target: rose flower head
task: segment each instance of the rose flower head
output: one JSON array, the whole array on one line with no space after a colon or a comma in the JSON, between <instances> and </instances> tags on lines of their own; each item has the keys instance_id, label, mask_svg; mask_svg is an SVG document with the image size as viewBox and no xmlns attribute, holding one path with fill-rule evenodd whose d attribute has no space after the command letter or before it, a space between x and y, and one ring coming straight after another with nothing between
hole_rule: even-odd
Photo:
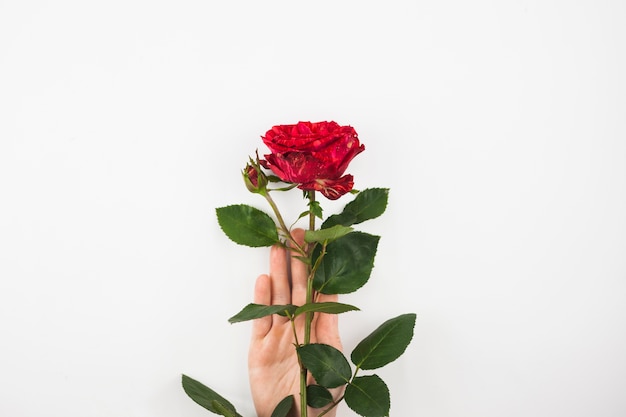
<instances>
[{"instance_id":1,"label":"rose flower head","mask_svg":"<svg viewBox=\"0 0 626 417\"><path fill-rule=\"evenodd\" d=\"M350 126L342 126L333 121L325 122L299 122L293 125L276 125L262 137L264 143L271 151L260 164L271 170L284 182L298 184L298 188L307 191L320 191L327 199L335 200L352 190L354 183L352 175L343 175L349 164L355 156L362 152L366 148L359 141L356 131Z\"/></svg>"}]
</instances>

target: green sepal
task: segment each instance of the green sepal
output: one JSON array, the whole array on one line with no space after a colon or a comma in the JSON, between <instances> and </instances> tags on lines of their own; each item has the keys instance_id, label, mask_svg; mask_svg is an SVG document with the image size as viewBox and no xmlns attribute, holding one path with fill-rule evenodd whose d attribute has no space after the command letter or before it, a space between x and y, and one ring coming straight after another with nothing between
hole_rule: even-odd
<instances>
[{"instance_id":1,"label":"green sepal","mask_svg":"<svg viewBox=\"0 0 626 417\"><path fill-rule=\"evenodd\" d=\"M317 230L313 231L307 230L306 229L304 238L305 242L309 243L316 242L322 243L327 242L329 243L333 241L346 235L354 230L353 228L340 225L336 225L330 228Z\"/></svg>"},{"instance_id":2,"label":"green sepal","mask_svg":"<svg viewBox=\"0 0 626 417\"><path fill-rule=\"evenodd\" d=\"M395 360L403 354L413 337L416 318L416 314L410 312L388 320L381 325L357 345L351 353L351 359L354 364L361 369L368 370L379 368Z\"/></svg>"},{"instance_id":3,"label":"green sepal","mask_svg":"<svg viewBox=\"0 0 626 417\"><path fill-rule=\"evenodd\" d=\"M318 312L330 314L339 314L350 311L358 311L359 308L351 305L335 302L317 302L305 304L297 308L292 316L297 316L304 313L311 312Z\"/></svg>"},{"instance_id":4,"label":"green sepal","mask_svg":"<svg viewBox=\"0 0 626 417\"><path fill-rule=\"evenodd\" d=\"M297 185L298 184L293 184L284 187L268 189L268 191L288 191L296 187Z\"/></svg>"},{"instance_id":5,"label":"green sepal","mask_svg":"<svg viewBox=\"0 0 626 417\"><path fill-rule=\"evenodd\" d=\"M279 242L278 232L274 220L267 213L248 205L240 204L222 207L216 209L217 216L219 225L226 235L234 242L241 245L252 247L264 247L271 246Z\"/></svg>"},{"instance_id":6,"label":"green sepal","mask_svg":"<svg viewBox=\"0 0 626 417\"><path fill-rule=\"evenodd\" d=\"M241 310L241 311L227 320L231 323L234 323L252 320L264 317L269 315L276 314L283 316L293 315L296 310L297 306L289 304L285 305L266 305L250 303Z\"/></svg>"},{"instance_id":7,"label":"green sepal","mask_svg":"<svg viewBox=\"0 0 626 417\"><path fill-rule=\"evenodd\" d=\"M370 376L363 376L354 378L346 388L344 398L348 407L358 414L364 417L384 417L389 416L390 404L390 396L388 387L380 377L375 374Z\"/></svg>"},{"instance_id":8,"label":"green sepal","mask_svg":"<svg viewBox=\"0 0 626 417\"><path fill-rule=\"evenodd\" d=\"M345 294L353 292L362 287L369 279L374 263L374 259L380 237L361 232L352 232L330 243L326 248L326 252L315 273L313 284L317 291L326 294ZM320 255L321 250L319 246L313 252L314 263Z\"/></svg>"},{"instance_id":9,"label":"green sepal","mask_svg":"<svg viewBox=\"0 0 626 417\"><path fill-rule=\"evenodd\" d=\"M305 211L301 212L296 220L296 221L301 219L309 215L311 213L308 211Z\"/></svg>"},{"instance_id":10,"label":"green sepal","mask_svg":"<svg viewBox=\"0 0 626 417\"><path fill-rule=\"evenodd\" d=\"M236 411L235 407L227 400L205 385L183 374L182 377L182 386L187 395L195 402L204 408L216 414L217 414L229 417L241 417ZM226 410L232 414L224 414L224 410Z\"/></svg>"},{"instance_id":11,"label":"green sepal","mask_svg":"<svg viewBox=\"0 0 626 417\"><path fill-rule=\"evenodd\" d=\"M333 401L333 397L327 388L323 387L319 385L308 385L306 389L307 395L307 405L313 408L321 408L329 404Z\"/></svg>"},{"instance_id":12,"label":"green sepal","mask_svg":"<svg viewBox=\"0 0 626 417\"><path fill-rule=\"evenodd\" d=\"M313 201L309 201L309 205L308 203L310 213L311 213L316 217L322 219L323 219L323 210L319 202L320 201L315 200Z\"/></svg>"},{"instance_id":13,"label":"green sepal","mask_svg":"<svg viewBox=\"0 0 626 417\"><path fill-rule=\"evenodd\" d=\"M354 224L358 224L370 219L376 218L383 214L387 207L389 188L369 188L358 193L354 200L347 204L341 213L329 216L323 223L321 227L323 229L329 228L335 225L340 224L346 226L350 226Z\"/></svg>"},{"instance_id":14,"label":"green sepal","mask_svg":"<svg viewBox=\"0 0 626 417\"><path fill-rule=\"evenodd\" d=\"M328 388L334 388L345 384L351 379L351 368L349 363L341 351L329 345L323 344L308 344L297 347L297 352L303 365L308 369L319 385Z\"/></svg>"},{"instance_id":15,"label":"green sepal","mask_svg":"<svg viewBox=\"0 0 626 417\"><path fill-rule=\"evenodd\" d=\"M291 410L293 406L294 402L294 395L289 395L280 401L272 413L270 417L287 417Z\"/></svg>"},{"instance_id":16,"label":"green sepal","mask_svg":"<svg viewBox=\"0 0 626 417\"><path fill-rule=\"evenodd\" d=\"M271 182L284 182L278 176L274 175L266 175L267 179Z\"/></svg>"}]
</instances>

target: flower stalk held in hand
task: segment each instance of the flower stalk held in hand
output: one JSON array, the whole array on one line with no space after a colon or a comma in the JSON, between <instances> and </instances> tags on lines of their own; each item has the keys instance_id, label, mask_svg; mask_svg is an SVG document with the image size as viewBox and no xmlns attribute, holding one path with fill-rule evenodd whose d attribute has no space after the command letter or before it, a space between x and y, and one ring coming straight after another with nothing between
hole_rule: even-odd
<instances>
[{"instance_id":1,"label":"flower stalk held in hand","mask_svg":"<svg viewBox=\"0 0 626 417\"><path fill-rule=\"evenodd\" d=\"M390 410L390 395L386 383L376 374L362 372L378 369L398 359L412 341L416 315L408 313L387 320L354 347L348 359L337 347L311 340L313 320L319 315L335 315L360 310L355 306L324 299L355 292L367 283L371 274L380 237L356 230L355 226L382 215L386 209L389 189L383 188L370 188L360 191L354 190L354 176L345 173L351 161L365 149L353 128L332 122L300 122L293 125L274 126L261 138L271 153L250 158L242 173L245 185L249 191L263 196L270 208L269 213L248 205L240 204L217 208L217 219L224 233L235 243L251 247L282 247L295 259L303 264L306 277L306 296L303 305L250 303L229 319L232 324L277 315L287 319L293 328L292 344L299 369L299 391L297 400L290 392L274 405L271 417L307 417L311 408L317 417L331 413L342 400L356 413L364 417L386 417ZM230 402L202 383L183 374L182 382L185 392L197 403L213 413L227 417L242 417ZM304 197L306 209L290 225L304 218L309 221L303 239L297 239L272 197L273 193L293 191ZM352 196L341 212L325 217L317 193L330 201ZM296 320L304 320L304 330L300 334L296 329Z\"/></svg>"}]
</instances>

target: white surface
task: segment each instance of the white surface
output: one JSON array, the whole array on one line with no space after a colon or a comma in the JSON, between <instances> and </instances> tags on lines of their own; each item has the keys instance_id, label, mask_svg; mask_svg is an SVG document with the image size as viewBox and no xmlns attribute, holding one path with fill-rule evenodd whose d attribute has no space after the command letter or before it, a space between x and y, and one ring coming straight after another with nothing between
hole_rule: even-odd
<instances>
[{"instance_id":1,"label":"white surface","mask_svg":"<svg viewBox=\"0 0 626 417\"><path fill-rule=\"evenodd\" d=\"M363 228L382 237L372 280L360 292L343 298L364 311L343 316L341 326L347 348L385 319L409 311L419 314L414 341L403 357L380 372L391 388L393 417L626 416L626 117L626 5L622 1L424 2L128 1L0 1L0 415L10 417L162 417L211 415L187 398L179 385L182 372L213 386L251 417L245 364L249 324L230 326L225 320L251 299L254 278L267 268L267 251L239 247L226 240L218 229L212 210L221 205L246 202L264 208L262 200L246 192L238 173L255 149L266 151L258 137L274 124L327 120L354 125L367 149L350 166L358 188L381 186L392 188L387 214Z\"/></svg>"}]
</instances>

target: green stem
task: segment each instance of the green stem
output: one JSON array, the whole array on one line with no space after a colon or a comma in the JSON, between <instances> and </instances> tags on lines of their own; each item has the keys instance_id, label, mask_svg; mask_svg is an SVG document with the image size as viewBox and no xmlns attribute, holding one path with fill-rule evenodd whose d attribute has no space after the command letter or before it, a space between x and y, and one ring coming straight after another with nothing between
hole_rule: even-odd
<instances>
[{"instance_id":1,"label":"green stem","mask_svg":"<svg viewBox=\"0 0 626 417\"><path fill-rule=\"evenodd\" d=\"M305 316L305 326L304 343L306 344L310 343L311 324L313 317L313 312L307 312ZM309 267L309 273L307 283L306 303L310 303L313 302L313 275L311 267ZM314 231L315 229L315 216L313 212L309 212L309 230ZM309 199L311 204L315 202L315 191L309 191ZM306 248L307 253L307 257L311 258L312 252L312 245Z\"/></svg>"},{"instance_id":2,"label":"green stem","mask_svg":"<svg viewBox=\"0 0 626 417\"><path fill-rule=\"evenodd\" d=\"M312 211L310 211L309 214L309 230L314 231L315 229L315 218L316 218ZM309 200L312 206L316 199L315 191L309 191Z\"/></svg>"},{"instance_id":3,"label":"green stem","mask_svg":"<svg viewBox=\"0 0 626 417\"><path fill-rule=\"evenodd\" d=\"M301 364L300 373L300 417L307 417L307 400L306 391L307 369Z\"/></svg>"},{"instance_id":4,"label":"green stem","mask_svg":"<svg viewBox=\"0 0 626 417\"><path fill-rule=\"evenodd\" d=\"M345 395L346 394L344 394L337 399L330 403L330 405L319 414L318 417L322 417L335 407L344 399ZM360 365L357 365L353 374L350 379L350 381L347 381L347 384L351 384L353 382L357 375L360 369Z\"/></svg>"},{"instance_id":5,"label":"green stem","mask_svg":"<svg viewBox=\"0 0 626 417\"><path fill-rule=\"evenodd\" d=\"M290 321L294 338L294 344L296 347L300 346L298 339L298 337L295 324L295 317L291 315L288 315L288 317ZM298 359L299 360L300 360L299 356Z\"/></svg>"},{"instance_id":6,"label":"green stem","mask_svg":"<svg viewBox=\"0 0 626 417\"><path fill-rule=\"evenodd\" d=\"M318 417L322 417L323 416L329 412L335 407L343 400L344 396L342 395L341 397L331 403L331 405L321 412L318 416Z\"/></svg>"},{"instance_id":7,"label":"green stem","mask_svg":"<svg viewBox=\"0 0 626 417\"><path fill-rule=\"evenodd\" d=\"M306 368L301 365L300 368L300 413L301 417L307 417L307 399L306 392L308 372ZM313 302L314 293L313 288L313 277L311 265L309 265L308 268L306 298L306 303L308 304ZM311 333L311 325L313 318L313 313L308 311L305 315L304 340L305 345L310 343ZM309 213L309 230L314 231L315 229L315 216L311 210ZM309 191L308 195L310 203L310 208L315 199L315 191ZM307 246L305 243L305 248L306 256L310 259L312 252L312 245Z\"/></svg>"},{"instance_id":8,"label":"green stem","mask_svg":"<svg viewBox=\"0 0 626 417\"><path fill-rule=\"evenodd\" d=\"M292 245L291 245L290 249L296 249L301 255L305 255L305 251L292 237L289 229L286 225L282 216L276 204L268 192L262 195L265 197L272 209L279 223L281 229L286 239L290 241Z\"/></svg>"}]
</instances>

